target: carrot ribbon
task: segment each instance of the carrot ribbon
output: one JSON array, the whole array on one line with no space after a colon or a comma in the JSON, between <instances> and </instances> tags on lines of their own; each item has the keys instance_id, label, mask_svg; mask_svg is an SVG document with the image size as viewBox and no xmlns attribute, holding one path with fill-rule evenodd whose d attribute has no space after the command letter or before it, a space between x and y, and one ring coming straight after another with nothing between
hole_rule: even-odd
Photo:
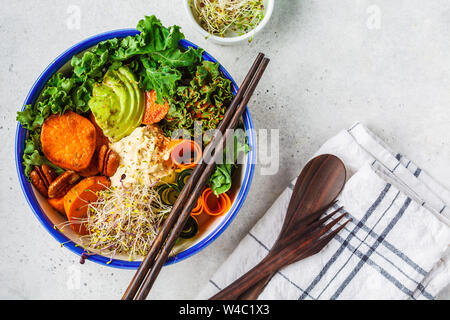
<instances>
[{"instance_id":1,"label":"carrot ribbon","mask_svg":"<svg viewBox=\"0 0 450 320\"><path fill-rule=\"evenodd\" d=\"M177 139L179 140L172 140L169 145L169 147L171 154L171 160L178 168L182 169L193 168L198 164L202 157L202 150L198 143L193 140Z\"/></svg>"},{"instance_id":2,"label":"carrot ribbon","mask_svg":"<svg viewBox=\"0 0 450 320\"><path fill-rule=\"evenodd\" d=\"M207 214L213 216L217 216L227 213L231 206L231 201L229 197L226 193L219 194L217 197L208 186L203 192L201 198L202 198L203 210Z\"/></svg>"},{"instance_id":3,"label":"carrot ribbon","mask_svg":"<svg viewBox=\"0 0 450 320\"><path fill-rule=\"evenodd\" d=\"M203 211L203 199L201 195L197 201L196 205L193 209L191 213L192 216L200 215Z\"/></svg>"}]
</instances>

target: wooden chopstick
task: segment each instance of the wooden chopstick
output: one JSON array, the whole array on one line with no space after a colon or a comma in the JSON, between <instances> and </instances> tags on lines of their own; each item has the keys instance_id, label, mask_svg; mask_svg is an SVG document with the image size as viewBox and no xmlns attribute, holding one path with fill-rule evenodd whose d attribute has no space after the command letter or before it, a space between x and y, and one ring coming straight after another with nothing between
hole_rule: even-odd
<instances>
[{"instance_id":1,"label":"wooden chopstick","mask_svg":"<svg viewBox=\"0 0 450 320\"><path fill-rule=\"evenodd\" d=\"M228 138L233 134L232 130L226 130L225 135L221 136L214 151L213 160L208 163L199 180L195 186L189 185L189 189L193 189L189 196L187 201L178 220L172 230L166 242L162 248L153 266L147 274L143 282L136 295L136 300L144 300L147 296L162 267L169 255L176 241L184 227L204 187L208 182L210 176L214 170L216 161L222 156L223 149ZM259 82L266 67L269 62L269 58L263 58L240 103L232 117L229 124L228 129L235 129L256 87Z\"/></svg>"},{"instance_id":2,"label":"wooden chopstick","mask_svg":"<svg viewBox=\"0 0 450 320\"><path fill-rule=\"evenodd\" d=\"M146 275L154 263L156 256L165 242L170 231L178 220L184 205L193 188L197 183L206 165L205 161L200 161L197 165L188 181L176 201L171 212L165 221L162 228L153 242L149 252L144 259L130 283L122 298L124 300L129 300L134 298ZM262 53L259 53L256 59L238 91L231 103L218 127L218 131L214 135L210 143L206 146L204 154L206 154L218 143L218 137L223 135L237 107L240 103L264 56Z\"/></svg>"}]
</instances>

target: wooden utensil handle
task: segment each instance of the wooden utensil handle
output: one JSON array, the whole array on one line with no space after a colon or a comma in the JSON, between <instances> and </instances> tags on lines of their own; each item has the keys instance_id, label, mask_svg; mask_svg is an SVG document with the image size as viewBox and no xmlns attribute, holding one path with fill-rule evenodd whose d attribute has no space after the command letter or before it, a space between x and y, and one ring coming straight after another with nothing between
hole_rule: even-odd
<instances>
[{"instance_id":1,"label":"wooden utensil handle","mask_svg":"<svg viewBox=\"0 0 450 320\"><path fill-rule=\"evenodd\" d=\"M316 246L318 242L312 242L313 239L304 239L302 242L300 238L298 242L293 242L289 245L275 252L271 250L268 254L262 261L238 279L215 295L209 299L214 300L236 300L248 290L262 280L272 275L285 266L295 261L298 261L316 253L317 253ZM342 228L345 225L341 225Z\"/></svg>"},{"instance_id":2,"label":"wooden utensil handle","mask_svg":"<svg viewBox=\"0 0 450 320\"><path fill-rule=\"evenodd\" d=\"M257 300L259 296L264 289L267 284L275 274L275 272L270 274L258 282L249 289L243 293L243 294L238 297L238 300Z\"/></svg>"},{"instance_id":3,"label":"wooden utensil handle","mask_svg":"<svg viewBox=\"0 0 450 320\"><path fill-rule=\"evenodd\" d=\"M282 267L287 262L282 259L280 259L280 255L276 254L277 255L270 255L266 256L263 260L250 270L238 279L215 295L209 299L212 300L236 300L245 292L265 278L273 274Z\"/></svg>"}]
</instances>

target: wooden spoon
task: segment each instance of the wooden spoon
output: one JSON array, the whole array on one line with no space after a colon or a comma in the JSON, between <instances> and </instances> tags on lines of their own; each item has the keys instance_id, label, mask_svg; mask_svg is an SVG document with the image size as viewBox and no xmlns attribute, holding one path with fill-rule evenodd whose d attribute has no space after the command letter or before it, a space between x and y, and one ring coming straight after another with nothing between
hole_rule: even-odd
<instances>
[{"instance_id":1,"label":"wooden spoon","mask_svg":"<svg viewBox=\"0 0 450 320\"><path fill-rule=\"evenodd\" d=\"M344 164L340 159L333 155L326 154L317 156L308 162L301 172L297 179L288 207L282 228L275 243L269 252L268 256L272 255L286 246L292 234L307 222L309 217L313 220L318 219L333 203L342 190L346 180L346 173ZM237 298L245 300L253 300L257 298L266 285L276 272L275 271L262 279ZM294 262L305 257L301 254Z\"/></svg>"}]
</instances>

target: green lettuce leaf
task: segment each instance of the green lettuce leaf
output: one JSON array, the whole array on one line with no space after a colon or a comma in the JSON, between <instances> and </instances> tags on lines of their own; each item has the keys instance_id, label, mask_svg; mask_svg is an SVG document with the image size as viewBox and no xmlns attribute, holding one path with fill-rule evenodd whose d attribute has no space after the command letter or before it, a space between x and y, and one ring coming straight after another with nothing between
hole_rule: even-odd
<instances>
[{"instance_id":1,"label":"green lettuce leaf","mask_svg":"<svg viewBox=\"0 0 450 320\"><path fill-rule=\"evenodd\" d=\"M180 32L180 27L175 25L171 27L167 28L163 27L160 21L153 15L151 16L145 16L145 18L139 21L137 25L137 29L141 32L137 38L140 43L141 48L145 48L149 52L159 51L163 51L167 49L171 49L178 48L180 39L184 39L184 34Z\"/></svg>"},{"instance_id":2,"label":"green lettuce leaf","mask_svg":"<svg viewBox=\"0 0 450 320\"><path fill-rule=\"evenodd\" d=\"M59 174L63 172L63 170L49 161L41 154L40 133L35 131L33 134L28 134L28 138L26 139L24 151L23 160L24 172L27 177L29 177L31 172L34 168L34 166L39 166L43 164L46 164L54 168L55 172Z\"/></svg>"},{"instance_id":3,"label":"green lettuce leaf","mask_svg":"<svg viewBox=\"0 0 450 320\"><path fill-rule=\"evenodd\" d=\"M232 182L231 176L232 172L232 164L218 164L214 172L210 177L209 184L211 188L215 195L218 195L222 193L226 192L231 188Z\"/></svg>"},{"instance_id":4,"label":"green lettuce leaf","mask_svg":"<svg viewBox=\"0 0 450 320\"><path fill-rule=\"evenodd\" d=\"M153 52L149 54L152 59L153 60L159 63L172 68L177 68L186 67L191 69L200 63L202 57L203 49L194 49L191 47L186 51L182 51L179 49L170 49L162 51L157 52Z\"/></svg>"},{"instance_id":5,"label":"green lettuce leaf","mask_svg":"<svg viewBox=\"0 0 450 320\"><path fill-rule=\"evenodd\" d=\"M147 16L136 25L141 34L120 39L111 39L102 42L80 56L74 56L71 61L73 72L66 75L59 73L53 75L43 90L39 102L33 105L25 106L24 110L17 113L17 119L28 132L23 162L28 177L34 165L40 165L48 160L44 157L40 145L36 139L46 118L53 114L62 114L69 110L82 114L89 111L88 102L91 97L94 84L102 80L104 74L108 68L118 68L124 64L129 64L134 72L140 76L141 80L140 86L148 90L155 90L159 103L176 93L178 84L184 73L191 72L200 61L202 53L202 49L194 49L184 50L179 47L179 41L185 37L177 25L166 29L155 16Z\"/></svg>"},{"instance_id":6,"label":"green lettuce leaf","mask_svg":"<svg viewBox=\"0 0 450 320\"><path fill-rule=\"evenodd\" d=\"M218 196L220 194L226 192L231 188L232 182L232 170L236 167L236 163L239 157L248 153L250 149L247 141L247 137L245 133L242 129L238 129L234 131L233 140L233 157L232 162L229 162L230 159L227 159L226 148L223 152L223 159L222 163L217 164L215 170L211 176L210 175L209 184L214 194Z\"/></svg>"},{"instance_id":7,"label":"green lettuce leaf","mask_svg":"<svg viewBox=\"0 0 450 320\"><path fill-rule=\"evenodd\" d=\"M172 68L166 65L157 65L157 63L149 58L142 58L141 61L144 67L140 73L140 84L146 91L155 90L157 94L157 102L163 104L164 104L164 99L172 96L176 93L178 81L181 79L182 75L180 71L174 68Z\"/></svg>"}]
</instances>

